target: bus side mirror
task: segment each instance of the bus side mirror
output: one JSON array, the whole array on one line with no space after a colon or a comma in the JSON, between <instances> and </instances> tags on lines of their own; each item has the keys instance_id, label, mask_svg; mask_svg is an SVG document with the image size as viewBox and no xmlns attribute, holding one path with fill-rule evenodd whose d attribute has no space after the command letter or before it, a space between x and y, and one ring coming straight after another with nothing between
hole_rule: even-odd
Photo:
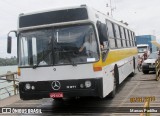
<instances>
[{"instance_id":1,"label":"bus side mirror","mask_svg":"<svg viewBox=\"0 0 160 116\"><path fill-rule=\"evenodd\" d=\"M7 41L7 53L11 53L11 49L12 41L12 37L8 36Z\"/></svg>"},{"instance_id":2,"label":"bus side mirror","mask_svg":"<svg viewBox=\"0 0 160 116\"><path fill-rule=\"evenodd\" d=\"M12 37L8 35L12 32L14 32L16 37L17 37L17 31L13 30L8 33L7 44L7 53L11 53L12 41Z\"/></svg>"}]
</instances>

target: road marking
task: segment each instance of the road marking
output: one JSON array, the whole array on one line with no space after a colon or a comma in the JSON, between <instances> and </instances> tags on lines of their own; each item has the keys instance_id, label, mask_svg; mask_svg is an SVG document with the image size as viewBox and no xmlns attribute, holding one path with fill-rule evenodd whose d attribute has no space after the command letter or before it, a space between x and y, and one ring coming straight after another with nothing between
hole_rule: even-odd
<instances>
[{"instance_id":1,"label":"road marking","mask_svg":"<svg viewBox=\"0 0 160 116\"><path fill-rule=\"evenodd\" d=\"M128 99L129 101L129 98L131 95L140 84L140 83L139 81L135 87L134 85L134 87L125 98L118 106L119 107L123 106L121 105L124 104Z\"/></svg>"}]
</instances>

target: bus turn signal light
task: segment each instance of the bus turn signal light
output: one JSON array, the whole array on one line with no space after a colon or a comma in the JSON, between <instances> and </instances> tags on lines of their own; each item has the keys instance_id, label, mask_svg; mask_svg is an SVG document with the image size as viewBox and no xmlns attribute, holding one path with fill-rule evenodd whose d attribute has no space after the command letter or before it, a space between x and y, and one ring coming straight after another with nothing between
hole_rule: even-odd
<instances>
[{"instance_id":1,"label":"bus turn signal light","mask_svg":"<svg viewBox=\"0 0 160 116\"><path fill-rule=\"evenodd\" d=\"M98 71L102 71L102 67L93 67L94 72Z\"/></svg>"},{"instance_id":2,"label":"bus turn signal light","mask_svg":"<svg viewBox=\"0 0 160 116\"><path fill-rule=\"evenodd\" d=\"M21 74L20 68L18 68L18 72L17 73L19 77Z\"/></svg>"}]
</instances>

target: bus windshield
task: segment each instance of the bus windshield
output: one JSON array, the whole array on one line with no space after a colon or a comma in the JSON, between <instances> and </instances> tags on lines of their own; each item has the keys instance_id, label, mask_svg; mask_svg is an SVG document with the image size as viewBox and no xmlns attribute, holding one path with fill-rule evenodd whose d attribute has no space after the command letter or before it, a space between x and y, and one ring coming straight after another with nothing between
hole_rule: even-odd
<instances>
[{"instance_id":1,"label":"bus windshield","mask_svg":"<svg viewBox=\"0 0 160 116\"><path fill-rule=\"evenodd\" d=\"M142 46L144 47L137 47L138 49L138 53L145 53L143 52L147 51L147 46Z\"/></svg>"},{"instance_id":2,"label":"bus windshield","mask_svg":"<svg viewBox=\"0 0 160 116\"><path fill-rule=\"evenodd\" d=\"M36 30L21 32L19 35L19 66L32 66L37 65L35 66L52 65L66 65L64 64L73 65L83 63L95 62L99 60L98 44L97 42L96 35L94 29L92 25L88 24L89 25L75 25L62 27L57 27L44 29Z\"/></svg>"}]
</instances>

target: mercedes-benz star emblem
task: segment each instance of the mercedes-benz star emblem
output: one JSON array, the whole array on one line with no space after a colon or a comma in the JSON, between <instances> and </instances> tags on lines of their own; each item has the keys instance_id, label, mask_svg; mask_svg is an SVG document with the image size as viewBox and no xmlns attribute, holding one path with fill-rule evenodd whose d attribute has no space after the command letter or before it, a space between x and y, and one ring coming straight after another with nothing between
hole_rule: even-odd
<instances>
[{"instance_id":1,"label":"mercedes-benz star emblem","mask_svg":"<svg viewBox=\"0 0 160 116\"><path fill-rule=\"evenodd\" d=\"M58 81L53 81L51 85L54 91L55 90L59 90L61 86L60 82Z\"/></svg>"}]
</instances>

